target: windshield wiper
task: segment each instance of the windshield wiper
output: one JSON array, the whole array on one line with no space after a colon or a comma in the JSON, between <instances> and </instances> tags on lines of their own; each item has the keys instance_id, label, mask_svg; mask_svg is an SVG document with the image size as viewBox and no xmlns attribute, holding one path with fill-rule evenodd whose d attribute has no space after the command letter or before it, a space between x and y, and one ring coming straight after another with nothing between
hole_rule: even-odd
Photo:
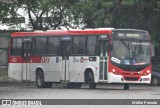
<instances>
[{"instance_id":1,"label":"windshield wiper","mask_svg":"<svg viewBox=\"0 0 160 108\"><path fill-rule=\"evenodd\" d=\"M142 42L142 40L141 40L139 41L138 42L138 43L135 47L136 50L138 46L139 48ZM139 45L139 43L140 43L140 44Z\"/></svg>"},{"instance_id":2,"label":"windshield wiper","mask_svg":"<svg viewBox=\"0 0 160 108\"><path fill-rule=\"evenodd\" d=\"M121 43L129 50L130 49L128 45L123 41L125 40L120 39Z\"/></svg>"}]
</instances>

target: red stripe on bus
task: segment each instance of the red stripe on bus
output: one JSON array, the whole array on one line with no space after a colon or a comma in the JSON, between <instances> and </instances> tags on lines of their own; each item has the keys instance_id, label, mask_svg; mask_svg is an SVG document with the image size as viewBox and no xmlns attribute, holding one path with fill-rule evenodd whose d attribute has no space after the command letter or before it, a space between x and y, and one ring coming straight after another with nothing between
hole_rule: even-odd
<instances>
[{"instance_id":1,"label":"red stripe on bus","mask_svg":"<svg viewBox=\"0 0 160 108\"><path fill-rule=\"evenodd\" d=\"M50 61L50 57L31 57L28 59L26 59L22 57L9 57L9 63L49 63Z\"/></svg>"},{"instance_id":2,"label":"red stripe on bus","mask_svg":"<svg viewBox=\"0 0 160 108\"><path fill-rule=\"evenodd\" d=\"M55 30L51 31L39 32L16 32L12 33L11 37L21 37L28 36L26 37L39 36L62 36L73 35L71 36L78 35L91 35L106 34L111 34L112 32L112 30L59 30L55 31L57 30L53 31Z\"/></svg>"}]
</instances>

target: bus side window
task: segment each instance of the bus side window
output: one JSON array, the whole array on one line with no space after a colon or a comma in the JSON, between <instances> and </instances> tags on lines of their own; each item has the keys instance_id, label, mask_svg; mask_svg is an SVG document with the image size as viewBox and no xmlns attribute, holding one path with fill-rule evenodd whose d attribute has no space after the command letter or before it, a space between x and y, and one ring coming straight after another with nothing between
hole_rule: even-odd
<instances>
[{"instance_id":1,"label":"bus side window","mask_svg":"<svg viewBox=\"0 0 160 108\"><path fill-rule=\"evenodd\" d=\"M96 50L98 42L96 41L98 41L97 36L88 36L87 43L87 52L85 52L89 55L95 55L97 51Z\"/></svg>"},{"instance_id":2,"label":"bus side window","mask_svg":"<svg viewBox=\"0 0 160 108\"><path fill-rule=\"evenodd\" d=\"M50 37L48 41L48 48L47 46L48 50L48 54L51 55L55 55L60 54L60 48L59 44L60 46L60 41L59 37Z\"/></svg>"},{"instance_id":3,"label":"bus side window","mask_svg":"<svg viewBox=\"0 0 160 108\"><path fill-rule=\"evenodd\" d=\"M35 38L32 38L32 42L31 51L31 55L34 56L35 52Z\"/></svg>"},{"instance_id":4,"label":"bus side window","mask_svg":"<svg viewBox=\"0 0 160 108\"><path fill-rule=\"evenodd\" d=\"M76 54L81 55L85 54L86 40L86 36L77 36L73 37L72 51L72 54L75 54L78 55Z\"/></svg>"},{"instance_id":5,"label":"bus side window","mask_svg":"<svg viewBox=\"0 0 160 108\"><path fill-rule=\"evenodd\" d=\"M47 45L47 38L45 37L39 37L41 38L36 38L35 49L35 54L38 55L42 55L47 54L47 47L46 49Z\"/></svg>"},{"instance_id":6,"label":"bus side window","mask_svg":"<svg viewBox=\"0 0 160 108\"><path fill-rule=\"evenodd\" d=\"M22 38L13 38L12 41L11 54L13 56L21 56L22 54Z\"/></svg>"}]
</instances>

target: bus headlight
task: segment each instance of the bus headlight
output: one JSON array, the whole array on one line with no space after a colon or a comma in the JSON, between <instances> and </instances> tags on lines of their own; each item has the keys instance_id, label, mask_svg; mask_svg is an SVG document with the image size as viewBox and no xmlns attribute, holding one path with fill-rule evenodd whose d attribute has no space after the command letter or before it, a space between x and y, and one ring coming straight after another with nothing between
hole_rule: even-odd
<instances>
[{"instance_id":1,"label":"bus headlight","mask_svg":"<svg viewBox=\"0 0 160 108\"><path fill-rule=\"evenodd\" d=\"M144 70L143 75L147 75L150 74L151 71L149 70L146 71L145 72Z\"/></svg>"},{"instance_id":2,"label":"bus headlight","mask_svg":"<svg viewBox=\"0 0 160 108\"><path fill-rule=\"evenodd\" d=\"M119 73L116 69L112 69L112 72L117 75L119 75Z\"/></svg>"},{"instance_id":3,"label":"bus headlight","mask_svg":"<svg viewBox=\"0 0 160 108\"><path fill-rule=\"evenodd\" d=\"M143 74L143 71L138 71L138 74Z\"/></svg>"},{"instance_id":4,"label":"bus headlight","mask_svg":"<svg viewBox=\"0 0 160 108\"><path fill-rule=\"evenodd\" d=\"M145 71L147 72L148 75L150 72L150 70Z\"/></svg>"},{"instance_id":5,"label":"bus headlight","mask_svg":"<svg viewBox=\"0 0 160 108\"><path fill-rule=\"evenodd\" d=\"M112 69L112 72L115 73L117 71L114 69Z\"/></svg>"}]
</instances>

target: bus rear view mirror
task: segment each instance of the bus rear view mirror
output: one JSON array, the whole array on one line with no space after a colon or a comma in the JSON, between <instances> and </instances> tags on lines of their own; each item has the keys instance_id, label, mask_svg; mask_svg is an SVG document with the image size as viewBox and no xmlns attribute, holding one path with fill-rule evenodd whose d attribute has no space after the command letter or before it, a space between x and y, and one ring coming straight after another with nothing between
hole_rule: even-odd
<instances>
[{"instance_id":1,"label":"bus rear view mirror","mask_svg":"<svg viewBox=\"0 0 160 108\"><path fill-rule=\"evenodd\" d=\"M109 48L110 52L113 48L113 44L111 43L110 42L108 50Z\"/></svg>"},{"instance_id":2,"label":"bus rear view mirror","mask_svg":"<svg viewBox=\"0 0 160 108\"><path fill-rule=\"evenodd\" d=\"M151 44L151 56L154 57L155 55L155 49L154 44Z\"/></svg>"}]
</instances>

